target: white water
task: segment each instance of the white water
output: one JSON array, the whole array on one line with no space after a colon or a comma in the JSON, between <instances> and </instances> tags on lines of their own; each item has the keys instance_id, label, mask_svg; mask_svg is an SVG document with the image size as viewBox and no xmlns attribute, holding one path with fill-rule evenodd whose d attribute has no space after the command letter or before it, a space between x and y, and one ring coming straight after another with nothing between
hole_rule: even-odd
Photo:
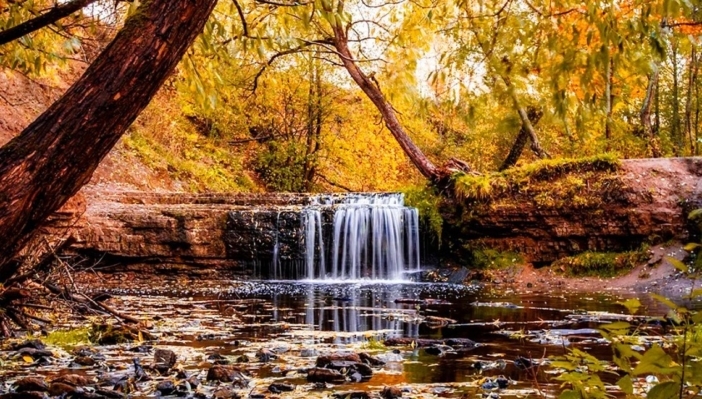
<instances>
[{"instance_id":1,"label":"white water","mask_svg":"<svg viewBox=\"0 0 702 399\"><path fill-rule=\"evenodd\" d=\"M303 209L302 220L304 239L306 275L307 279L336 280L383 279L401 280L405 271L418 271L420 267L419 262L419 230L418 213L416 209L404 207L404 198L402 194L354 194L339 198L329 197L319 197L313 200L311 205ZM323 218L324 212L333 212L333 217L330 236L325 237Z\"/></svg>"}]
</instances>

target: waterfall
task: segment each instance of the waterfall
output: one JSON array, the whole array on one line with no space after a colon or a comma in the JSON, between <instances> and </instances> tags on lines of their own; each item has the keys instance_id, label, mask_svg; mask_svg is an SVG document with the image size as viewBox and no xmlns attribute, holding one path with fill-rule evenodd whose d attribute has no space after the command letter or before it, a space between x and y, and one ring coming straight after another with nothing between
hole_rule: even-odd
<instances>
[{"instance_id":1,"label":"waterfall","mask_svg":"<svg viewBox=\"0 0 702 399\"><path fill-rule=\"evenodd\" d=\"M418 271L420 266L419 251L419 230L418 213L416 209L404 207L404 198L402 194L351 194L339 197L323 196L315 198L302 212L302 222L306 270L308 279L401 279L404 271ZM332 213L330 242L325 246L325 228L323 214ZM325 251L325 247L329 247L330 251Z\"/></svg>"}]
</instances>

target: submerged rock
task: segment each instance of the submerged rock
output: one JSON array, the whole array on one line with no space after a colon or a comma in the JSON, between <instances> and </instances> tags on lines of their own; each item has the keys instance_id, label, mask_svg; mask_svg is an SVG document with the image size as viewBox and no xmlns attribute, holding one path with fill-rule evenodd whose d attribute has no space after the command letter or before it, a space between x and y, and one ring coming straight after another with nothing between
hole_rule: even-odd
<instances>
[{"instance_id":1,"label":"submerged rock","mask_svg":"<svg viewBox=\"0 0 702 399\"><path fill-rule=\"evenodd\" d=\"M40 392L44 392L48 391L48 386L45 381L41 378L37 377L26 377L18 380L13 384L15 392L28 392L33 391Z\"/></svg>"},{"instance_id":2,"label":"submerged rock","mask_svg":"<svg viewBox=\"0 0 702 399\"><path fill-rule=\"evenodd\" d=\"M154 354L154 365L162 365L170 369L176 364L177 358L176 354L172 350L164 349L157 349Z\"/></svg>"},{"instance_id":3,"label":"submerged rock","mask_svg":"<svg viewBox=\"0 0 702 399\"><path fill-rule=\"evenodd\" d=\"M24 348L29 348L37 350L42 350L46 349L46 348L45 344L41 341L37 339L33 340L29 340L13 345L10 349L14 351L18 351Z\"/></svg>"},{"instance_id":4,"label":"submerged rock","mask_svg":"<svg viewBox=\"0 0 702 399\"><path fill-rule=\"evenodd\" d=\"M240 369L232 366L226 365L213 365L208 371L206 379L209 381L230 382L237 384L243 384L247 381L245 377Z\"/></svg>"},{"instance_id":5,"label":"submerged rock","mask_svg":"<svg viewBox=\"0 0 702 399\"><path fill-rule=\"evenodd\" d=\"M362 391L354 391L350 392L344 392L334 393L331 398L338 399L370 399L370 395L366 392Z\"/></svg>"},{"instance_id":6,"label":"submerged rock","mask_svg":"<svg viewBox=\"0 0 702 399\"><path fill-rule=\"evenodd\" d=\"M239 399L242 398L229 387L220 387L213 392L212 399Z\"/></svg>"},{"instance_id":7,"label":"submerged rock","mask_svg":"<svg viewBox=\"0 0 702 399\"><path fill-rule=\"evenodd\" d=\"M381 395L383 399L394 399L401 398L403 393L401 389L394 387L384 387L381 391Z\"/></svg>"},{"instance_id":8,"label":"submerged rock","mask_svg":"<svg viewBox=\"0 0 702 399\"><path fill-rule=\"evenodd\" d=\"M160 395L171 395L175 393L176 391L176 385L170 380L166 380L159 382L156 386L156 390L162 394Z\"/></svg>"},{"instance_id":9,"label":"submerged rock","mask_svg":"<svg viewBox=\"0 0 702 399\"><path fill-rule=\"evenodd\" d=\"M28 391L26 392L18 392L12 393L0 394L0 399L43 399L48 398L44 392Z\"/></svg>"},{"instance_id":10,"label":"submerged rock","mask_svg":"<svg viewBox=\"0 0 702 399\"><path fill-rule=\"evenodd\" d=\"M314 368L309 371L306 379L310 382L331 383L341 383L345 382L345 378L339 371L330 369L322 368Z\"/></svg>"},{"instance_id":11,"label":"submerged rock","mask_svg":"<svg viewBox=\"0 0 702 399\"><path fill-rule=\"evenodd\" d=\"M283 392L291 392L295 390L295 386L291 384L278 383L274 383L268 386L269 393L270 392L276 394Z\"/></svg>"}]
</instances>

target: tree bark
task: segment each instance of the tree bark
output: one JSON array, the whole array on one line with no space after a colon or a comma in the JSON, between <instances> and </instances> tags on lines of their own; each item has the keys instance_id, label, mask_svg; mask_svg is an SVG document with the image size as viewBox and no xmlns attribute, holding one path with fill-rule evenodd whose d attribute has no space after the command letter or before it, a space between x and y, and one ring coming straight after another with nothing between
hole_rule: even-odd
<instances>
[{"instance_id":1,"label":"tree bark","mask_svg":"<svg viewBox=\"0 0 702 399\"><path fill-rule=\"evenodd\" d=\"M357 64L348 46L348 39L345 30L341 24L337 23L333 28L334 36L334 46L345 68L353 80L373 103L380 112L387 127L405 153L424 177L435 183L442 183L449 177L448 172L434 165L414 143L405 131L397 117L395 110L385 97L374 79L363 72Z\"/></svg>"},{"instance_id":2,"label":"tree bark","mask_svg":"<svg viewBox=\"0 0 702 399\"><path fill-rule=\"evenodd\" d=\"M660 69L657 64L655 69L650 75L645 97L642 106L640 113L640 118L644 133L647 140L652 157L657 158L661 156L660 148L651 118L651 109L652 107L654 94L658 86L659 70Z\"/></svg>"},{"instance_id":3,"label":"tree bark","mask_svg":"<svg viewBox=\"0 0 702 399\"><path fill-rule=\"evenodd\" d=\"M52 24L97 1L98 0L73 0L53 7L50 11L6 30L0 31L0 45L16 40L28 34Z\"/></svg>"},{"instance_id":4,"label":"tree bark","mask_svg":"<svg viewBox=\"0 0 702 399\"><path fill-rule=\"evenodd\" d=\"M0 269L0 283L15 272L12 259L45 219L62 205L89 181L95 169L137 116L146 106L202 29L217 0L148 0L143 2L136 14L127 20L124 27L75 84L57 101L18 136L0 149Z\"/></svg>"},{"instance_id":5,"label":"tree bark","mask_svg":"<svg viewBox=\"0 0 702 399\"><path fill-rule=\"evenodd\" d=\"M690 154L695 155L695 138L693 138L692 119L692 110L693 88L695 86L697 78L698 68L696 49L693 43L689 62L688 77L688 83L685 107L685 134L688 138L690 142Z\"/></svg>"},{"instance_id":6,"label":"tree bark","mask_svg":"<svg viewBox=\"0 0 702 399\"><path fill-rule=\"evenodd\" d=\"M679 102L679 94L678 59L677 55L678 51L677 42L673 39L672 49L673 85L672 89L673 93L672 98L672 110L671 133L671 138L674 144L674 152L676 156L680 156L684 147L683 138L680 127Z\"/></svg>"},{"instance_id":7,"label":"tree bark","mask_svg":"<svg viewBox=\"0 0 702 399\"><path fill-rule=\"evenodd\" d=\"M605 91L606 111L605 130L606 146L606 150L609 151L610 149L610 144L612 133L612 126L613 120L612 116L613 112L612 97L613 71L613 59L608 51L608 59L606 67L606 82Z\"/></svg>"},{"instance_id":8,"label":"tree bark","mask_svg":"<svg viewBox=\"0 0 702 399\"><path fill-rule=\"evenodd\" d=\"M501 171L514 166L520 157L526 144L530 138L530 135L525 125L522 124L517 137L508 155L499 169ZM544 113L533 107L529 107L527 110L527 116L532 126L534 126L538 123Z\"/></svg>"}]
</instances>

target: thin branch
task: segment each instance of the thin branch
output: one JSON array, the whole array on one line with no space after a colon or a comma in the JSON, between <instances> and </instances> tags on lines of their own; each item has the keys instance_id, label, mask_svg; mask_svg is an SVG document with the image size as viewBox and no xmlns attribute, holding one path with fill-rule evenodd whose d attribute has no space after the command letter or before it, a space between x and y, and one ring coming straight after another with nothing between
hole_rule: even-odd
<instances>
[{"instance_id":1,"label":"thin branch","mask_svg":"<svg viewBox=\"0 0 702 399\"><path fill-rule=\"evenodd\" d=\"M248 25L244 15L243 10L241 6L237 0L233 0L234 3L241 21L242 22L243 34L245 37L249 37L249 34Z\"/></svg>"},{"instance_id":2,"label":"thin branch","mask_svg":"<svg viewBox=\"0 0 702 399\"><path fill-rule=\"evenodd\" d=\"M291 7L302 6L306 5L313 4L313 1L300 1L294 0L290 3L287 3L270 0L254 0L258 3L266 4L271 5L282 7Z\"/></svg>"},{"instance_id":3,"label":"thin branch","mask_svg":"<svg viewBox=\"0 0 702 399\"><path fill-rule=\"evenodd\" d=\"M0 32L0 46L20 38L28 34L52 24L97 1L98 0L74 0L63 4L58 5L42 15Z\"/></svg>"}]
</instances>

